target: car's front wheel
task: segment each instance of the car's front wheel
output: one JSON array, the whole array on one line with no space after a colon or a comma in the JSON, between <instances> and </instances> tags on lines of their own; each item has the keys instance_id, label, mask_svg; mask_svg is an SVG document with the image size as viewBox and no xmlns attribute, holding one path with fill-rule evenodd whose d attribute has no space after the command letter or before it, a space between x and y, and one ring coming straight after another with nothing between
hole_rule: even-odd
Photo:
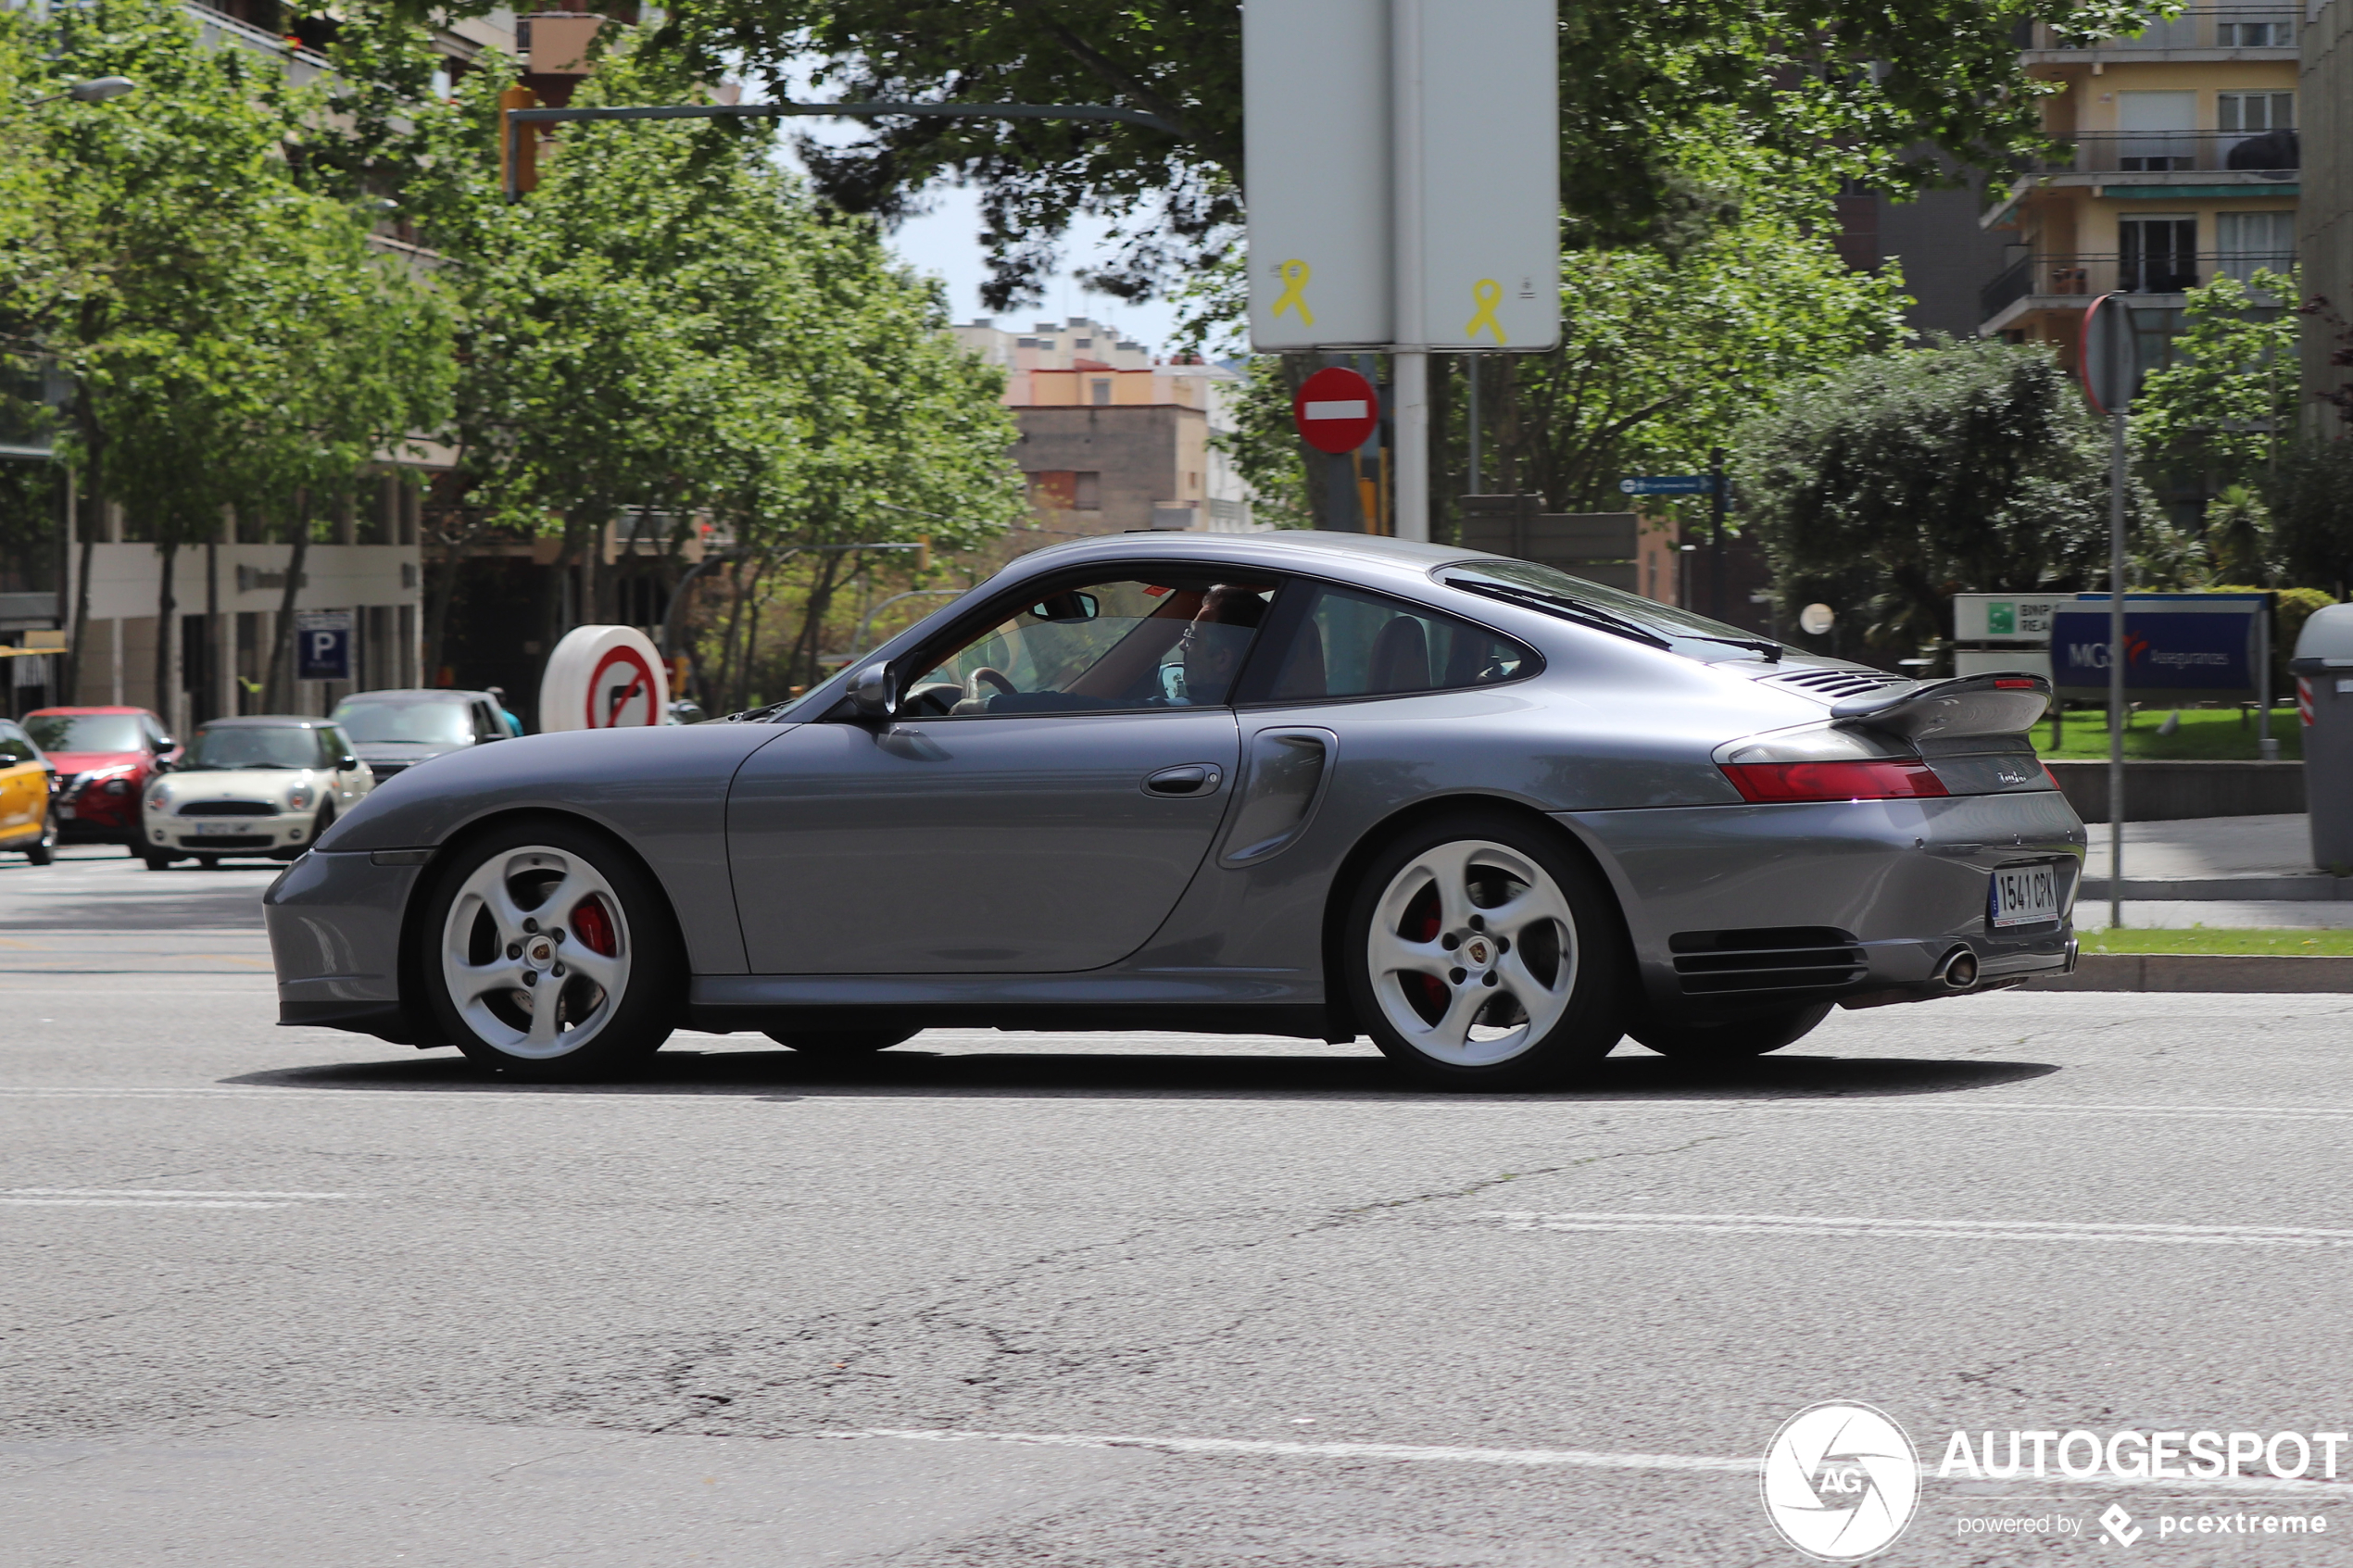
<instances>
[{"instance_id":1,"label":"car's front wheel","mask_svg":"<svg viewBox=\"0 0 2353 1568\"><path fill-rule=\"evenodd\" d=\"M44 867L53 863L57 837L57 829L55 816L44 816L43 830L39 837L24 848L28 862L34 867Z\"/></svg>"},{"instance_id":2,"label":"car's front wheel","mask_svg":"<svg viewBox=\"0 0 2353 1568\"><path fill-rule=\"evenodd\" d=\"M1598 876L1552 834L1503 813L1482 812L1435 818L1400 837L1373 861L1355 891L1343 939L1350 998L1357 1019L1383 1052L1425 1082L1457 1088L1521 1088L1547 1085L1607 1055L1621 1036L1621 996L1629 961L1614 903Z\"/></svg>"},{"instance_id":3,"label":"car's front wheel","mask_svg":"<svg viewBox=\"0 0 2353 1568\"><path fill-rule=\"evenodd\" d=\"M544 822L518 823L467 845L442 868L424 914L433 945L424 978L432 1010L446 1037L476 1061L521 1078L571 1079L616 1074L636 1067L669 1037L680 1015L686 963L669 905L651 877L619 847L585 827Z\"/></svg>"},{"instance_id":4,"label":"car's front wheel","mask_svg":"<svg viewBox=\"0 0 2353 1568\"><path fill-rule=\"evenodd\" d=\"M1831 1004L1820 1002L1730 1021L1692 1023L1644 1022L1629 1031L1639 1043L1662 1055L1679 1060L1703 1064L1744 1061L1788 1046L1815 1029L1832 1010Z\"/></svg>"}]
</instances>

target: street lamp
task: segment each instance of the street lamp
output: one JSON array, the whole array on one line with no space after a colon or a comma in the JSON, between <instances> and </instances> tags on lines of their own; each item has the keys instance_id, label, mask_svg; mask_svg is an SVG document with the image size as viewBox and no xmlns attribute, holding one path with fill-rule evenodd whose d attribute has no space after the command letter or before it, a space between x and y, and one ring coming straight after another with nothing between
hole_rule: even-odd
<instances>
[{"instance_id":1,"label":"street lamp","mask_svg":"<svg viewBox=\"0 0 2353 1568\"><path fill-rule=\"evenodd\" d=\"M97 78L74 83L61 92L48 94L30 101L25 107L30 107L65 99L86 103L103 102L137 91L138 84L132 79L119 75Z\"/></svg>"}]
</instances>

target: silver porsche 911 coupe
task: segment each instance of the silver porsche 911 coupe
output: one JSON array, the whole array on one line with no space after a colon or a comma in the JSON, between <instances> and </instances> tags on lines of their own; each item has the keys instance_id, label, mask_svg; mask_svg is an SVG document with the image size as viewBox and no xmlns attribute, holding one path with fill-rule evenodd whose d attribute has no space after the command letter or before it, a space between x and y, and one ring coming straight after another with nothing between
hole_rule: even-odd
<instances>
[{"instance_id":1,"label":"silver porsche 911 coupe","mask_svg":"<svg viewBox=\"0 0 2353 1568\"><path fill-rule=\"evenodd\" d=\"M379 787L282 876L266 898L283 1021L444 1047L522 1078L621 1073L681 1028L761 1032L801 1052L878 1051L930 1026L1263 1033L1344 1041L1365 1035L1420 1081L1466 1088L1544 1085L1632 1038L1667 1056L1722 1061L1777 1049L1843 1007L1951 997L2068 969L2085 833L2025 737L2050 689L2029 674L1918 682L1811 655L1538 564L1430 545L1330 533L1153 534L1089 539L1031 554L793 703L702 725L553 734L454 754Z\"/></svg>"}]
</instances>

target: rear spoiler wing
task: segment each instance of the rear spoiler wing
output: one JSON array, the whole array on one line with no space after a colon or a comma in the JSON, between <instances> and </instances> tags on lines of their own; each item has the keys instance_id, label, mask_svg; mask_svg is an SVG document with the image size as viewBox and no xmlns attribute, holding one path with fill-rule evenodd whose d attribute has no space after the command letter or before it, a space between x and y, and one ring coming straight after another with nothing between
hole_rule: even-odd
<instances>
[{"instance_id":1,"label":"rear spoiler wing","mask_svg":"<svg viewBox=\"0 0 2353 1568\"><path fill-rule=\"evenodd\" d=\"M2017 673L1967 675L1922 684L1907 691L1873 693L1845 698L1832 707L1832 720L1841 725L1881 730L1909 740L2022 734L2045 713L2052 698L2052 683L2044 677Z\"/></svg>"}]
</instances>

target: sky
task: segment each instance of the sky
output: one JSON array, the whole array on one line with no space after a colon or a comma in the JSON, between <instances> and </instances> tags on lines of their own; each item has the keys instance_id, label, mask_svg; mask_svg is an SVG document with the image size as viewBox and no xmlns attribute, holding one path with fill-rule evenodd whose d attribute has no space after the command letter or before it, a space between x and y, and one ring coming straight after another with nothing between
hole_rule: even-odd
<instances>
[{"instance_id":1,"label":"sky","mask_svg":"<svg viewBox=\"0 0 2353 1568\"><path fill-rule=\"evenodd\" d=\"M915 269L940 276L947 282L952 320L963 324L986 312L980 303L979 289L987 270L981 246L978 192L941 186L930 193L931 211L903 222L888 240L893 250ZM1036 306L995 314L999 327L1026 332L1039 321L1084 314L1158 353L1165 353L1176 320L1175 307L1163 300L1137 306L1085 291L1069 274L1073 267L1085 268L1099 254L1108 260L1104 224L1081 218L1063 245L1064 266Z\"/></svg>"}]
</instances>

